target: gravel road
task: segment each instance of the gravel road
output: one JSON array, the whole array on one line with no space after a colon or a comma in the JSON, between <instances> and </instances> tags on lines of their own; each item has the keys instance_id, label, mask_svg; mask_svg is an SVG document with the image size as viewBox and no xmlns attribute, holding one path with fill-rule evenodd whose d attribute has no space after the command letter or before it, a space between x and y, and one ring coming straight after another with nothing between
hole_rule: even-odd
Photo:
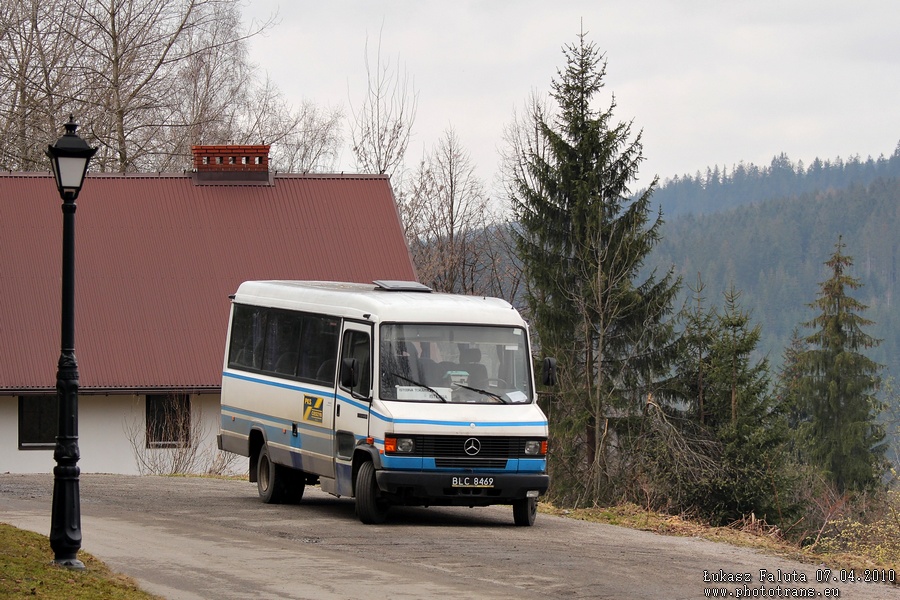
<instances>
[{"instance_id":1,"label":"gravel road","mask_svg":"<svg viewBox=\"0 0 900 600\"><path fill-rule=\"evenodd\" d=\"M144 589L172 600L254 598L323 600L447 598L545 600L552 598L689 599L708 597L705 590L722 588L732 597L780 597L812 588L820 598L837 591L840 598L865 599L900 598L900 587L835 580L816 584L817 567L694 538L678 538L539 514L534 527L514 527L511 507L467 508L394 508L386 525L366 526L357 520L352 499L338 499L309 487L301 505L265 505L259 501L254 484L243 481L199 478L132 477L115 475L82 475L80 484L83 549L105 561L111 568L135 578ZM0 521L49 535L52 475L0 475ZM782 581L760 580L761 570L777 579ZM749 575L751 582L729 581Z\"/></svg>"}]
</instances>

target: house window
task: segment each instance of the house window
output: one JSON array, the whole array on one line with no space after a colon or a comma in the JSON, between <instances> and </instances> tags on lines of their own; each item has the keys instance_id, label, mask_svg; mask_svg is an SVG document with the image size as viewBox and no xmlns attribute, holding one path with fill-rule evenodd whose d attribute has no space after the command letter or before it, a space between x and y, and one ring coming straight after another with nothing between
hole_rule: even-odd
<instances>
[{"instance_id":1,"label":"house window","mask_svg":"<svg viewBox=\"0 0 900 600\"><path fill-rule=\"evenodd\" d=\"M188 394L147 394L146 399L146 442L147 448L159 448L184 447L190 445L191 415L190 398Z\"/></svg>"},{"instance_id":2,"label":"house window","mask_svg":"<svg viewBox=\"0 0 900 600\"><path fill-rule=\"evenodd\" d=\"M19 449L54 449L58 430L58 399L56 394L48 395L19 396L19 426L18 431Z\"/></svg>"}]
</instances>

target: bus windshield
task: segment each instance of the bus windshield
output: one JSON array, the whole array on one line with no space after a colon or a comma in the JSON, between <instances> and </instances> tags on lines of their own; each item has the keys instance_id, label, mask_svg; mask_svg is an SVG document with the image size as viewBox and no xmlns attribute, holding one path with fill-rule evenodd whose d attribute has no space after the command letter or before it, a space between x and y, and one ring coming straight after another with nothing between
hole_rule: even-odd
<instances>
[{"instance_id":1,"label":"bus windshield","mask_svg":"<svg viewBox=\"0 0 900 600\"><path fill-rule=\"evenodd\" d=\"M432 402L517 404L533 402L527 336L523 328L510 326L386 323L380 328L380 398L388 400Z\"/></svg>"}]
</instances>

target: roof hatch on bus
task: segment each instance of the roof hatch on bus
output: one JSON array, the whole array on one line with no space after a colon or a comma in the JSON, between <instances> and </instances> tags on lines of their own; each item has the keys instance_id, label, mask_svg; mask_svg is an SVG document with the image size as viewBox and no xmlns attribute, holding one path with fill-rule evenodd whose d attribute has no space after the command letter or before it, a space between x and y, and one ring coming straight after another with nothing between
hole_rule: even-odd
<instances>
[{"instance_id":1,"label":"roof hatch on bus","mask_svg":"<svg viewBox=\"0 0 900 600\"><path fill-rule=\"evenodd\" d=\"M376 280L372 282L376 285L376 290L389 291L421 292L426 293L432 292L431 288L421 283L412 281L388 280Z\"/></svg>"}]
</instances>

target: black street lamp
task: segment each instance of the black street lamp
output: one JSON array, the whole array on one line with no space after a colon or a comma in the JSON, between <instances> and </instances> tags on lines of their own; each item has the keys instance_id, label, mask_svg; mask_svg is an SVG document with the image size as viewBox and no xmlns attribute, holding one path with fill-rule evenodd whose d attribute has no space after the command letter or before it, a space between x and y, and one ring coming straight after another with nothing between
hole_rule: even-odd
<instances>
[{"instance_id":1,"label":"black street lamp","mask_svg":"<svg viewBox=\"0 0 900 600\"><path fill-rule=\"evenodd\" d=\"M74 241L76 200L82 186L89 161L96 151L75 133L77 125L71 115L69 122L65 125L66 133L52 146L48 146L46 153L51 161L51 166L62 201L63 225L61 348L57 371L58 427L54 457L55 461L50 540L50 544L55 554L54 563L61 566L84 570L84 564L76 558L82 542L79 492L78 403L79 378L74 350L74 257L75 245Z\"/></svg>"}]
</instances>

